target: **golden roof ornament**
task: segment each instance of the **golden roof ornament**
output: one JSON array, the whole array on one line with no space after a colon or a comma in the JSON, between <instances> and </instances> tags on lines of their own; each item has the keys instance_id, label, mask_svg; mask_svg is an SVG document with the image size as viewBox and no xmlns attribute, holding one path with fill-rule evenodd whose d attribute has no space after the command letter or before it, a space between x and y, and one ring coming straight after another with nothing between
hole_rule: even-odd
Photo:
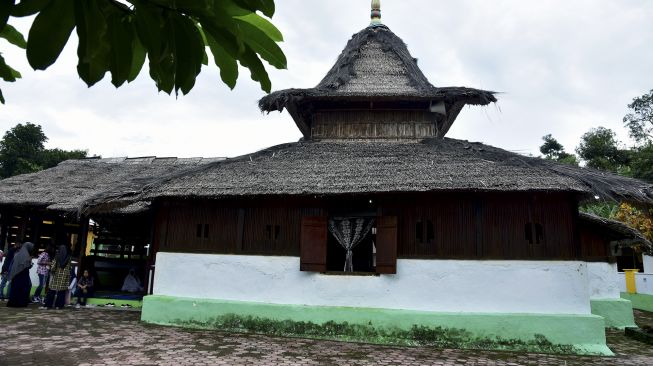
<instances>
[{"instance_id":1,"label":"golden roof ornament","mask_svg":"<svg viewBox=\"0 0 653 366\"><path fill-rule=\"evenodd\" d=\"M372 0L371 3L371 19L370 26L377 26L382 25L381 20L381 7L380 0Z\"/></svg>"}]
</instances>

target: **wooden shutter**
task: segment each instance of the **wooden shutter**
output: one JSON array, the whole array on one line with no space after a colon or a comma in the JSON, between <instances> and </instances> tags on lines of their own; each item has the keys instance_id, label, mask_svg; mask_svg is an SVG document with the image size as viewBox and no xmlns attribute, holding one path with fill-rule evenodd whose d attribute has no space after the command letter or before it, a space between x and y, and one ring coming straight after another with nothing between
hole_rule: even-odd
<instances>
[{"instance_id":1,"label":"wooden shutter","mask_svg":"<svg viewBox=\"0 0 653 366\"><path fill-rule=\"evenodd\" d=\"M396 273L397 251L397 223L398 221L396 216L381 216L376 219L376 273L394 274Z\"/></svg>"},{"instance_id":2,"label":"wooden shutter","mask_svg":"<svg viewBox=\"0 0 653 366\"><path fill-rule=\"evenodd\" d=\"M327 269L326 263L327 259L327 217L319 216L308 216L302 218L301 234L300 253L300 271L306 271L325 272Z\"/></svg>"}]
</instances>

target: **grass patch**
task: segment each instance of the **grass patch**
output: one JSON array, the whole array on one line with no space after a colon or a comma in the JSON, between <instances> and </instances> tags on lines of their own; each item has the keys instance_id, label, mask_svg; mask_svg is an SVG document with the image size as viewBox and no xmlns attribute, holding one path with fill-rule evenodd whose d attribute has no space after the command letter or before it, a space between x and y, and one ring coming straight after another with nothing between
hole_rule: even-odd
<instances>
[{"instance_id":1,"label":"grass patch","mask_svg":"<svg viewBox=\"0 0 653 366\"><path fill-rule=\"evenodd\" d=\"M190 321L174 321L173 323L180 326L207 329L215 329L224 331L254 333L287 337L299 337L321 339L329 339L380 344L386 344L408 346L432 346L440 348L461 348L521 351L566 354L573 353L574 347L570 345L553 344L545 336L537 334L530 340L511 339L498 337L489 338L476 336L464 329L437 327L431 327L414 325L408 330L394 328L376 327L371 324L353 324L346 322L338 322L330 321L319 324L311 322L284 320L278 320L249 316L244 316L233 314L228 314L214 318L208 322Z\"/></svg>"}]
</instances>

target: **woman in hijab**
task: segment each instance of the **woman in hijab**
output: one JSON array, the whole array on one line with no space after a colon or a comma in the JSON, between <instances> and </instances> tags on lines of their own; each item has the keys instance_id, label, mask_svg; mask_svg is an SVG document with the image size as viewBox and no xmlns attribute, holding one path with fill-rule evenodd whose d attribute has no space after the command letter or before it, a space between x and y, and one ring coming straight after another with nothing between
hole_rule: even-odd
<instances>
[{"instance_id":1,"label":"woman in hijab","mask_svg":"<svg viewBox=\"0 0 653 366\"><path fill-rule=\"evenodd\" d=\"M133 269L132 267L129 272L129 273L124 280L123 285L121 289L121 291L125 291L127 292L134 293L142 291L143 289L139 280L136 276L134 267Z\"/></svg>"},{"instance_id":2,"label":"woman in hijab","mask_svg":"<svg viewBox=\"0 0 653 366\"><path fill-rule=\"evenodd\" d=\"M50 277L49 290L47 294L44 308L50 309L54 306L59 309L64 307L66 295L70 282L71 264L71 256L65 245L60 245L55 256L50 273Z\"/></svg>"},{"instance_id":3,"label":"woman in hijab","mask_svg":"<svg viewBox=\"0 0 653 366\"><path fill-rule=\"evenodd\" d=\"M32 260L31 251L33 250L34 244L30 242L25 242L15 256L9 271L9 280L11 283L9 291L9 300L7 304L8 307L27 307L29 300L29 296L31 288L31 282L29 274L29 270L32 265Z\"/></svg>"}]
</instances>

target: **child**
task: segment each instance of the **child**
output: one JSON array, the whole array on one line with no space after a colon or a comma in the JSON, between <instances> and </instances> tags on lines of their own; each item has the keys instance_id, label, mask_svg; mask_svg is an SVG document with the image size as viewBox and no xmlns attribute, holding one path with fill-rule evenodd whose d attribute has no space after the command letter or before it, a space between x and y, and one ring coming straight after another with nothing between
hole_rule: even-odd
<instances>
[{"instance_id":1,"label":"child","mask_svg":"<svg viewBox=\"0 0 653 366\"><path fill-rule=\"evenodd\" d=\"M50 268L50 264L51 259L54 255L54 247L51 245L49 245L46 250L39 255L37 261L37 273L39 280L39 284L36 290L32 299L32 302L37 303L41 303L45 300L41 296L42 291L43 291L48 278Z\"/></svg>"},{"instance_id":2,"label":"child","mask_svg":"<svg viewBox=\"0 0 653 366\"><path fill-rule=\"evenodd\" d=\"M76 295L78 299L75 307L86 306L87 301L88 297L90 297L92 293L93 285L93 279L90 275L88 270L84 270L82 276L77 283L77 288Z\"/></svg>"}]
</instances>

